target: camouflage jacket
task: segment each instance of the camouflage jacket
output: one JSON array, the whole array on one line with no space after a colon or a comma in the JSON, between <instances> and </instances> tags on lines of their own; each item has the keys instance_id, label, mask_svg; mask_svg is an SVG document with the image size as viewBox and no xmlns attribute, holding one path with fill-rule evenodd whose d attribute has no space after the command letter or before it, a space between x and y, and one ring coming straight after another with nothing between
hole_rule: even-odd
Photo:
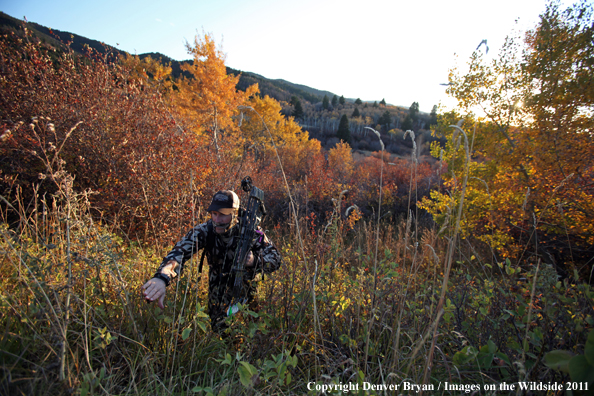
<instances>
[{"instance_id":1,"label":"camouflage jacket","mask_svg":"<svg viewBox=\"0 0 594 396\"><path fill-rule=\"evenodd\" d=\"M224 234L216 234L209 239L214 242L214 246L207 247L210 221L197 225L186 234L174 247L163 260L156 273L171 279L175 278L181 274L184 264L196 253L202 249L206 248L206 256L209 267L209 286L208 307L209 315L213 321L225 316L226 310L230 305L232 298L235 275L231 270L233 259L237 250L241 225L237 224ZM254 266L245 271L244 278L244 290L247 294L248 299L252 299L255 288L252 281L258 273L266 274L277 270L281 264L281 257L278 250L259 228L256 232L256 238L251 250L254 256ZM175 263L167 264L174 259Z\"/></svg>"}]
</instances>

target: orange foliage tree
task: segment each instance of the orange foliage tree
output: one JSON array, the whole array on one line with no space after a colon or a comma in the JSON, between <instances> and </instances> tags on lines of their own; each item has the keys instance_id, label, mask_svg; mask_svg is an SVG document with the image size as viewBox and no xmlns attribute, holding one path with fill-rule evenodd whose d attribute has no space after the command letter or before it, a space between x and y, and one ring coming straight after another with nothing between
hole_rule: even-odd
<instances>
[{"instance_id":1,"label":"orange foliage tree","mask_svg":"<svg viewBox=\"0 0 594 396\"><path fill-rule=\"evenodd\" d=\"M282 107L276 100L267 96L263 97L255 95L247 102L247 106L242 108L241 134L246 152L251 152L256 162L257 175L271 200L272 206L280 205L277 214L284 216L288 214L288 196L285 183L285 177L289 186L294 192L313 182L315 192L310 191L305 194L320 194L316 180L315 172L321 168L325 172L327 168L320 142L314 139L309 139L309 133L301 128L292 117L286 117L281 113ZM307 198L297 195L296 199L300 199L301 207L306 207Z\"/></svg>"},{"instance_id":2,"label":"orange foliage tree","mask_svg":"<svg viewBox=\"0 0 594 396\"><path fill-rule=\"evenodd\" d=\"M232 117L238 114L238 107L244 104L247 98L258 92L257 84L250 87L244 92L236 90L236 85L240 78L227 73L225 65L225 56L221 49L216 47L215 43L210 34L195 37L193 47L190 43L186 43L188 53L193 56L193 63L182 65L182 70L189 73L192 77L181 77L176 83L177 89L172 93L171 102L186 127L198 134L206 134L210 136L218 154L219 151L219 134L223 132L236 136L238 132L237 124Z\"/></svg>"}]
</instances>

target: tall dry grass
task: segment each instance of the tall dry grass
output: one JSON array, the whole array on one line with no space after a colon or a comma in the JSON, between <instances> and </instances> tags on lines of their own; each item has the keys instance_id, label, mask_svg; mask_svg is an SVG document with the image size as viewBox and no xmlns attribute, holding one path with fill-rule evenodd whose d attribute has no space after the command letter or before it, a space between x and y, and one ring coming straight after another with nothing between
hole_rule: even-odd
<instances>
[{"instance_id":1,"label":"tall dry grass","mask_svg":"<svg viewBox=\"0 0 594 396\"><path fill-rule=\"evenodd\" d=\"M197 273L196 261L189 262L183 277L169 288L164 311L143 301L139 289L168 249L126 239L92 215L87 193L72 190L72 177L62 169L59 157L46 157L46 176L56 184L56 194L36 197L30 202L4 199L0 246L1 337L0 342L0 394L148 394L279 395L319 394L322 386L334 386L338 395L342 385L359 385L359 394L387 394L381 391L363 391L364 384L425 385L426 394L460 394L443 390L443 382L455 383L482 387L521 381L560 381L567 378L542 364L546 352L560 348L582 353L587 329L591 326L593 294L589 286L559 279L549 265L523 269L520 263L494 260L489 248L458 238L458 226L464 214L463 199L453 200L445 238L434 229L421 227L417 216L411 213L399 224L379 216L355 221L353 209L347 217L338 204L324 227L311 227L309 220L294 213L292 226L266 223L271 238L283 253L283 266L261 284L257 311L246 310L230 320L229 334L223 339L211 332L205 311L206 278Z\"/></svg>"}]
</instances>

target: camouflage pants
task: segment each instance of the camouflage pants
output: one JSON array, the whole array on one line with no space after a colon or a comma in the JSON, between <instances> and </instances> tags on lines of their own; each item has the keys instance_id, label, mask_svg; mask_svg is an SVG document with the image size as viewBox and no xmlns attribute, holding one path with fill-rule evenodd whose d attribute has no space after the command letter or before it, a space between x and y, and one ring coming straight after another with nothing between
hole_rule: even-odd
<instances>
[{"instance_id":1,"label":"camouflage pants","mask_svg":"<svg viewBox=\"0 0 594 396\"><path fill-rule=\"evenodd\" d=\"M228 292L220 294L216 293L209 294L209 302L208 309L212 330L217 333L222 334L228 327L226 320L228 316L227 311L232 303L233 301L232 292L230 289ZM255 310L256 305L254 297L257 291L256 285L251 282L247 288L247 300L245 304L247 304L250 310Z\"/></svg>"}]
</instances>

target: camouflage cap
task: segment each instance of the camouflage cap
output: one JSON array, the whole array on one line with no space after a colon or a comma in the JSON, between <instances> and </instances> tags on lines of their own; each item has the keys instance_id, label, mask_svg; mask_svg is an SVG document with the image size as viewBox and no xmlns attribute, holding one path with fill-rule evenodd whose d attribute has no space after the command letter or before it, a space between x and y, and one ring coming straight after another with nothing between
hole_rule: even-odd
<instances>
[{"instance_id":1,"label":"camouflage cap","mask_svg":"<svg viewBox=\"0 0 594 396\"><path fill-rule=\"evenodd\" d=\"M207 210L209 212L213 211L217 211L226 215L230 214L239 209L240 203L239 198L235 192L228 190L221 190L214 195L210 205Z\"/></svg>"}]
</instances>

